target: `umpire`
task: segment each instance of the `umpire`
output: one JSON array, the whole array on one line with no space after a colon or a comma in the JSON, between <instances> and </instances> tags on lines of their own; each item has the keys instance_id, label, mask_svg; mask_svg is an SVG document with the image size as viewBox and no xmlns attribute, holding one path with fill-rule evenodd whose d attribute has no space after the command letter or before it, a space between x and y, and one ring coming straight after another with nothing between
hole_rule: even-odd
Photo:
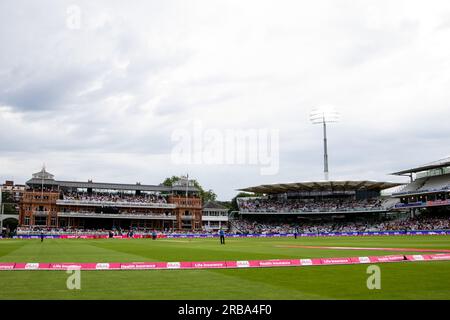
<instances>
[{"instance_id":1,"label":"umpire","mask_svg":"<svg viewBox=\"0 0 450 320\"><path fill-rule=\"evenodd\" d=\"M298 228L295 228L294 231L294 237L296 240L299 232Z\"/></svg>"},{"instance_id":2,"label":"umpire","mask_svg":"<svg viewBox=\"0 0 450 320\"><path fill-rule=\"evenodd\" d=\"M221 244L225 244L225 232L221 229L219 230L220 242Z\"/></svg>"}]
</instances>

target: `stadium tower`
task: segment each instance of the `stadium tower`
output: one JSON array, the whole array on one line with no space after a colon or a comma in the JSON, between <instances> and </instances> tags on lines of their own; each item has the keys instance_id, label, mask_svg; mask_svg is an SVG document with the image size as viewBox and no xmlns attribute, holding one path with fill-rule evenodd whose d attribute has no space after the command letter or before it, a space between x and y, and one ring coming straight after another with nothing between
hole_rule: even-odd
<instances>
[{"instance_id":1,"label":"stadium tower","mask_svg":"<svg viewBox=\"0 0 450 320\"><path fill-rule=\"evenodd\" d=\"M327 135L327 123L339 122L339 114L334 107L330 106L321 106L323 107L314 108L310 115L310 121L314 124L322 124L323 128L324 152L324 176L325 182L329 180L328 156Z\"/></svg>"}]
</instances>

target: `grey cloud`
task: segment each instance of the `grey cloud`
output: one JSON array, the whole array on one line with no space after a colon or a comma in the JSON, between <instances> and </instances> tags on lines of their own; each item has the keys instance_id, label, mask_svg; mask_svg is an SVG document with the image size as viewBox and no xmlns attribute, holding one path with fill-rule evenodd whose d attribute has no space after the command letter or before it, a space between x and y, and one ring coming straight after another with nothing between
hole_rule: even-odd
<instances>
[{"instance_id":1,"label":"grey cloud","mask_svg":"<svg viewBox=\"0 0 450 320\"><path fill-rule=\"evenodd\" d=\"M405 20L400 23L398 28L394 29L378 28L380 29L370 28L359 25L351 25L348 33L350 37L345 41L349 43L348 48L338 53L337 60L341 62L344 65L354 67L376 58L384 57L388 54L390 54L412 42L417 34L419 26L419 21Z\"/></svg>"},{"instance_id":2,"label":"grey cloud","mask_svg":"<svg viewBox=\"0 0 450 320\"><path fill-rule=\"evenodd\" d=\"M52 75L50 72L55 70L42 70L42 73L36 75L32 74L25 79L18 77L14 77L14 74L0 82L2 85L2 89L0 93L0 103L14 108L21 111L39 111L49 109L64 108L64 106L75 102L77 95L95 76L96 72L98 72L97 68L93 68L85 73L83 70L63 70L55 72Z\"/></svg>"}]
</instances>

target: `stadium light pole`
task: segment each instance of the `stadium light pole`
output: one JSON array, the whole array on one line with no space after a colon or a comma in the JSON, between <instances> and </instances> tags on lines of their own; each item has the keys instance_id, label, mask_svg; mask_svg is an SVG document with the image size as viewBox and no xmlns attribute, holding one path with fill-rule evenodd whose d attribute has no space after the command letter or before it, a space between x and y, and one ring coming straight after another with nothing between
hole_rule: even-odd
<instances>
[{"instance_id":1,"label":"stadium light pole","mask_svg":"<svg viewBox=\"0 0 450 320\"><path fill-rule=\"evenodd\" d=\"M323 124L324 156L324 175L325 181L329 181L328 157L327 134L327 123L332 123L340 121L340 116L333 106L320 106L322 107L317 107L313 109L310 115L310 121L314 124Z\"/></svg>"}]
</instances>

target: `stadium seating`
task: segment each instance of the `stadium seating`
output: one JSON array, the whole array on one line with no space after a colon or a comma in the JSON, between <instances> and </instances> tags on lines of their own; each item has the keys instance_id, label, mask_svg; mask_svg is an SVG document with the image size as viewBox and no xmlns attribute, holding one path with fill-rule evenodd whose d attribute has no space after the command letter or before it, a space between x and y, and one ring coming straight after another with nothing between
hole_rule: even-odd
<instances>
[{"instance_id":1,"label":"stadium seating","mask_svg":"<svg viewBox=\"0 0 450 320\"><path fill-rule=\"evenodd\" d=\"M352 232L390 231L419 230L450 230L450 217L439 217L441 218L423 216L419 216L415 218L401 219L373 222L366 221L356 222L349 221L337 222L332 222L314 221L290 223L270 222L261 222L246 220L234 220L231 225L232 232L245 233L292 233L296 228L299 233Z\"/></svg>"},{"instance_id":2,"label":"stadium seating","mask_svg":"<svg viewBox=\"0 0 450 320\"><path fill-rule=\"evenodd\" d=\"M395 193L397 194L405 194L417 192L433 192L437 191L450 190L450 174L441 175L421 178L417 179L400 190Z\"/></svg>"},{"instance_id":3,"label":"stadium seating","mask_svg":"<svg viewBox=\"0 0 450 320\"><path fill-rule=\"evenodd\" d=\"M401 189L396 192L398 194L409 193L414 192L421 188L426 182L428 178L426 177L427 178L423 178L417 179L414 181L406 185Z\"/></svg>"},{"instance_id":4,"label":"stadium seating","mask_svg":"<svg viewBox=\"0 0 450 320\"><path fill-rule=\"evenodd\" d=\"M89 195L85 193L63 193L63 200L74 200L78 201L99 202L105 202L128 203L167 203L166 198L160 195L141 195L141 196L121 194L98 193Z\"/></svg>"},{"instance_id":5,"label":"stadium seating","mask_svg":"<svg viewBox=\"0 0 450 320\"><path fill-rule=\"evenodd\" d=\"M359 200L351 199L324 199L320 200L306 199L294 199L282 200L262 198L238 198L238 204L240 212L271 212L275 213L280 212L336 212L359 211L384 210L388 206L392 207L391 202L386 202L379 198Z\"/></svg>"},{"instance_id":6,"label":"stadium seating","mask_svg":"<svg viewBox=\"0 0 450 320\"><path fill-rule=\"evenodd\" d=\"M423 186L418 189L418 191L439 191L443 190L450 189L450 174L445 174L447 175L435 176L430 178L425 182Z\"/></svg>"},{"instance_id":7,"label":"stadium seating","mask_svg":"<svg viewBox=\"0 0 450 320\"><path fill-rule=\"evenodd\" d=\"M238 219L230 221L230 229L231 233L253 233L257 234L280 233L293 233L295 229L300 233L364 232L418 230L450 230L450 216L444 217L430 217L426 215L421 215L414 218L410 218L404 217L393 220L371 221L366 219L358 221L335 221L313 220L290 222L271 221L259 222L254 220ZM110 231L117 235L127 234L130 231L137 235L150 235L153 231L152 229L142 228L134 228L130 230L112 229L114 230L100 229L68 228L23 227L17 227L17 235L38 235L43 231L48 235L107 235ZM195 231L176 231L168 229L157 233L169 235L172 234L200 233L205 234L216 234L217 232L209 230Z\"/></svg>"}]
</instances>

